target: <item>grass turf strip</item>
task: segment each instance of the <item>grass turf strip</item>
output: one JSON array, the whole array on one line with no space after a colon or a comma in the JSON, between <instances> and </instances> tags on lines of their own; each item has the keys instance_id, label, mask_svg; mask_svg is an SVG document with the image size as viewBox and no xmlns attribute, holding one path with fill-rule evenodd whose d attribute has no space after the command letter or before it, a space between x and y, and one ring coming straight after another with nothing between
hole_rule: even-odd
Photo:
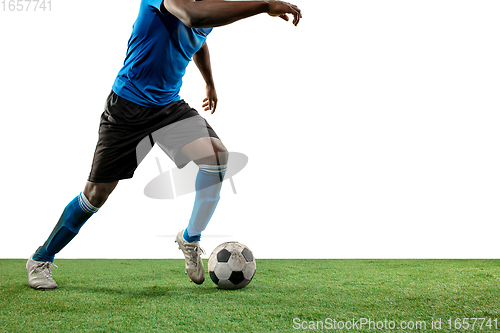
<instances>
[{"instance_id":1,"label":"grass turf strip","mask_svg":"<svg viewBox=\"0 0 500 333\"><path fill-rule=\"evenodd\" d=\"M194 285L183 272L184 260L80 260L60 259L55 262L60 268L53 268L53 275L60 288L53 291L36 291L28 287L25 268L26 260L4 259L0 261L0 332L51 331L78 331L101 332L107 331L218 332L294 332L294 317L302 321L323 321L327 318L345 321L362 318L370 318L376 321L391 320L396 322L423 320L428 321L427 329L411 331L444 332L451 330L430 330L430 320L438 318L488 318L500 320L500 260L257 260L257 272L252 282L244 289L233 291L218 290L208 277L202 286ZM493 328L484 330L498 332Z\"/></svg>"}]
</instances>

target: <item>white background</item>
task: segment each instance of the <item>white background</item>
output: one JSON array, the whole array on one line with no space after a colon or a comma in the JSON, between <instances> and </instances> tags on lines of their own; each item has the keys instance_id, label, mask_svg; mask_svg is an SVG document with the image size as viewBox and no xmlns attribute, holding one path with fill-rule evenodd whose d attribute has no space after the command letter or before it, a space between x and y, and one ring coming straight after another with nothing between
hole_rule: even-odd
<instances>
[{"instance_id":1,"label":"white background","mask_svg":"<svg viewBox=\"0 0 500 333\"><path fill-rule=\"evenodd\" d=\"M297 0L304 16L298 27L264 14L213 31L208 40L219 99L218 111L213 115L203 113L230 151L242 152L250 158L247 168L233 178L239 194L233 194L228 182L223 186L220 204L204 235L203 244L208 253L222 241L238 240L250 246L257 258L499 258L500 140L500 26L498 1L382 1L340 0L311 1ZM75 1L52 0L52 12L20 12L0 11L0 92L2 160L0 258L25 258L46 240L66 204L82 190L89 172L104 102L125 56L127 41L139 7L139 0ZM173 200L153 200L143 195L144 186L158 174L155 157L159 157L164 171L175 166L156 146L141 164L132 180L122 181L107 202L57 258L182 258L172 237L187 224L195 194ZM200 111L204 92L204 81L194 65L189 66L181 96Z\"/></svg>"}]
</instances>

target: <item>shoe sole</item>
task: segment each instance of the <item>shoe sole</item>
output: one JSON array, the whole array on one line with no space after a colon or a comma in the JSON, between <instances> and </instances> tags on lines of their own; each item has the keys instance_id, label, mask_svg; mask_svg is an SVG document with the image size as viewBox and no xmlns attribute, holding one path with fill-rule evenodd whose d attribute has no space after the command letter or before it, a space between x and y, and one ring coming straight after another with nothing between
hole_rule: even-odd
<instances>
[{"instance_id":1,"label":"shoe sole","mask_svg":"<svg viewBox=\"0 0 500 333\"><path fill-rule=\"evenodd\" d=\"M38 286L40 287L33 287L29 286L32 288L36 290L53 290L58 288L58 286L53 287L53 288L44 287Z\"/></svg>"}]
</instances>

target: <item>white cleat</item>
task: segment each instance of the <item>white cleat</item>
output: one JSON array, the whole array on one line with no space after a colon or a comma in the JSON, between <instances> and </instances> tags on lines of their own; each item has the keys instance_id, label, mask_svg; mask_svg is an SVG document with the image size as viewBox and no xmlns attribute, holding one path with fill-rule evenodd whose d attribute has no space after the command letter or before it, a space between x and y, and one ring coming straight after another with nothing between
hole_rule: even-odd
<instances>
[{"instance_id":1,"label":"white cleat","mask_svg":"<svg viewBox=\"0 0 500 333\"><path fill-rule=\"evenodd\" d=\"M47 261L36 261L30 258L27 262L26 266L28 277L29 287L36 289L55 289L58 287L56 283L53 279L51 270L53 266L58 267L51 262Z\"/></svg>"},{"instance_id":2,"label":"white cleat","mask_svg":"<svg viewBox=\"0 0 500 333\"><path fill-rule=\"evenodd\" d=\"M205 279L205 272L201 257L201 255L206 252L199 246L200 241L188 242L183 238L184 230L183 230L177 234L176 241L175 241L179 246L179 248L183 253L185 257L185 269L186 273L194 283L198 284L202 284Z\"/></svg>"}]
</instances>

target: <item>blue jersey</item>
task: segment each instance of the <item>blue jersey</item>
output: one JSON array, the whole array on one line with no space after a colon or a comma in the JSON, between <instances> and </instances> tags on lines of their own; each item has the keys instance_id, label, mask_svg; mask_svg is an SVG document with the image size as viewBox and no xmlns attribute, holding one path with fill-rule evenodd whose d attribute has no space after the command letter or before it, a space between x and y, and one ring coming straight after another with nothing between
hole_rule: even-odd
<instances>
[{"instance_id":1,"label":"blue jersey","mask_svg":"<svg viewBox=\"0 0 500 333\"><path fill-rule=\"evenodd\" d=\"M127 100L146 107L159 107L164 106L180 99L179 93L182 83L182 78L193 55L201 48L212 28L206 29L189 28L173 15L161 9L162 0L142 0L138 16L133 26L132 34L128 42L127 52L123 67L118 74L112 88L117 95Z\"/></svg>"}]
</instances>

